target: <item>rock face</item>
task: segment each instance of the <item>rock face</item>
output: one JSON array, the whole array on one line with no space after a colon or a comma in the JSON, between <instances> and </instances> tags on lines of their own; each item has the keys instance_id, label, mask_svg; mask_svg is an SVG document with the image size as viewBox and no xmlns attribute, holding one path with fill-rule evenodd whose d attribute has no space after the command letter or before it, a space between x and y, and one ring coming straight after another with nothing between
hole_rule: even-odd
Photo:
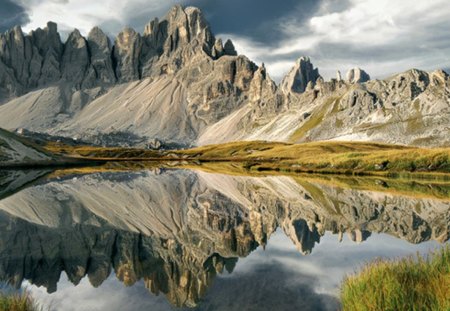
<instances>
[{"instance_id":1,"label":"rock face","mask_svg":"<svg viewBox=\"0 0 450 311\"><path fill-rule=\"evenodd\" d=\"M69 81L79 90L82 86L83 82L88 78L87 73L90 66L89 53L87 42L81 35L78 30L74 30L69 36L65 44L61 64L62 79Z\"/></svg>"},{"instance_id":2,"label":"rock face","mask_svg":"<svg viewBox=\"0 0 450 311\"><path fill-rule=\"evenodd\" d=\"M137 80L140 78L139 65L139 56L141 52L142 45L141 36L134 30L130 28L125 28L117 37L115 41L114 50L114 58L117 64L115 69L117 77L120 82L125 82Z\"/></svg>"},{"instance_id":3,"label":"rock face","mask_svg":"<svg viewBox=\"0 0 450 311\"><path fill-rule=\"evenodd\" d=\"M4 102L8 97L21 95L25 92L36 87L44 86L57 81L61 78L61 73L60 69L63 47L58 33L56 24L49 22L46 28L37 30L32 32L28 35L24 35L20 27L16 27L9 31L0 35L0 63L1 73L5 78L0 80L0 88L2 95L0 102Z\"/></svg>"},{"instance_id":4,"label":"rock face","mask_svg":"<svg viewBox=\"0 0 450 311\"><path fill-rule=\"evenodd\" d=\"M303 93L306 89L308 85L314 86L317 80L320 76L317 68L315 68L308 57L302 57L297 60L296 64L287 75L283 80L280 87L283 92L287 94L291 92L299 93Z\"/></svg>"},{"instance_id":5,"label":"rock face","mask_svg":"<svg viewBox=\"0 0 450 311\"><path fill-rule=\"evenodd\" d=\"M260 178L218 175L184 170L156 171L102 173L44 181L8 197L0 201L0 280L20 287L24 278L39 286L45 286L49 292L54 292L63 270L76 285L87 276L93 286L100 286L114 271L117 278L129 287L142 278L148 290L156 294L163 293L173 305L194 307L212 284L216 275L226 270L232 272L239 257L246 257L259 246L265 246L276 228L281 228L302 254L309 254L327 231L337 235L348 234L354 242L363 242L374 232L385 233L416 244L433 239L443 243L449 239L449 202L428 198L405 197L390 193L341 188L300 179L273 176Z\"/></svg>"},{"instance_id":6,"label":"rock face","mask_svg":"<svg viewBox=\"0 0 450 311\"><path fill-rule=\"evenodd\" d=\"M366 82L370 80L370 76L363 70L357 67L352 69L351 69L346 73L347 82L351 84L362 83Z\"/></svg>"},{"instance_id":7,"label":"rock face","mask_svg":"<svg viewBox=\"0 0 450 311\"><path fill-rule=\"evenodd\" d=\"M124 29L111 44L107 36L96 26L85 39L76 29L63 44L54 23L25 35L18 26L0 36L0 126L11 131L22 128L35 132L81 139L92 143L126 145L131 141L159 141L166 145L187 146L243 140L271 140L295 142L318 140L360 140L428 146L449 146L450 106L450 79L444 71L430 73L417 70L412 70L382 81L372 79L362 70L357 68L350 70L345 81L340 75L326 83L308 57L300 58L279 86L270 78L264 65L258 66L244 56L237 53L232 42L215 38L201 11L197 8L174 6L162 20L155 19L147 24L142 34L130 28Z\"/></svg>"},{"instance_id":8,"label":"rock face","mask_svg":"<svg viewBox=\"0 0 450 311\"><path fill-rule=\"evenodd\" d=\"M112 84L116 82L115 74L112 63L112 49L111 44L109 39L100 28L94 27L89 33L87 41L88 43L89 52L91 56L91 60L92 68L94 71L92 74L91 71L88 75L95 74L94 80L107 84Z\"/></svg>"}]
</instances>

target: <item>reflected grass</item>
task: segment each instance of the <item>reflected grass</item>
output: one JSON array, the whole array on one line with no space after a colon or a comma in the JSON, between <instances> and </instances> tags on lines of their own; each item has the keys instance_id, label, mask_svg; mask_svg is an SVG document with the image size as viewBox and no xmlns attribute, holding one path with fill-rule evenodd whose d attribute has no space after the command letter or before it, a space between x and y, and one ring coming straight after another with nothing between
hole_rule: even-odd
<instances>
[{"instance_id":1,"label":"reflected grass","mask_svg":"<svg viewBox=\"0 0 450 311\"><path fill-rule=\"evenodd\" d=\"M436 175L427 175L423 176L411 174L397 177L366 175L368 176L359 176L332 174L320 174L286 171L264 171L252 170L252 162L199 162L185 161L163 162L132 161L128 162L108 162L101 166L68 168L55 170L46 177L48 179L63 178L69 176L94 174L99 173L124 172L149 170L182 169L202 171L207 173L249 177L287 176L292 178L303 187L305 183L313 183L318 185L365 191L370 191L386 193L421 199L426 198L442 200L450 200L450 181L446 176Z\"/></svg>"},{"instance_id":2,"label":"reflected grass","mask_svg":"<svg viewBox=\"0 0 450 311\"><path fill-rule=\"evenodd\" d=\"M441 250L432 253L426 258L419 256L394 261L390 260L379 260L365 266L358 274L347 277L342 283L341 292L341 299L343 310L355 311L402 310L450 310L450 246L446 246Z\"/></svg>"}]
</instances>

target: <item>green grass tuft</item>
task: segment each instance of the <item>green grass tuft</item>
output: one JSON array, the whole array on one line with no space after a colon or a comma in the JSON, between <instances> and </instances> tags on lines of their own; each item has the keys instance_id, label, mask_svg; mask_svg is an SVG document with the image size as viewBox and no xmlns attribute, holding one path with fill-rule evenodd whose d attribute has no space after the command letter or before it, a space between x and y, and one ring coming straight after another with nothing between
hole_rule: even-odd
<instances>
[{"instance_id":1,"label":"green grass tuft","mask_svg":"<svg viewBox=\"0 0 450 311\"><path fill-rule=\"evenodd\" d=\"M341 289L341 299L343 310L356 311L401 310L426 310L435 311L450 310L450 246L446 245L442 250L434 252L426 258L420 256L407 258L396 261L379 260L365 266L360 273L347 277L343 282Z\"/></svg>"}]
</instances>

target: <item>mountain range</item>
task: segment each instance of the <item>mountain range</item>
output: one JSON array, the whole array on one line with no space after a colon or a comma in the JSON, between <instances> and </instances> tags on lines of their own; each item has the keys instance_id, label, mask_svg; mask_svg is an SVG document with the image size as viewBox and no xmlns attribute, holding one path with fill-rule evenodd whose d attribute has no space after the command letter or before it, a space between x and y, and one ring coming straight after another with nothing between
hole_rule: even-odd
<instances>
[{"instance_id":1,"label":"mountain range","mask_svg":"<svg viewBox=\"0 0 450 311\"><path fill-rule=\"evenodd\" d=\"M18 26L0 35L0 127L12 131L37 133L68 138L97 145L192 146L241 140L262 140L300 142L323 140L371 141L422 146L450 146L450 76L443 70L428 72L415 69L381 80L373 80L363 69L352 68L344 78L339 72L334 80L325 81L308 57L300 57L279 85L271 79L263 63L259 66L243 55L239 55L230 39L225 42L215 37L201 10L191 7L174 6L162 20L155 19L146 26L142 34L127 27L112 40L97 26L85 38L75 29L63 44L55 23L49 22L46 27L24 34Z\"/></svg>"}]
</instances>

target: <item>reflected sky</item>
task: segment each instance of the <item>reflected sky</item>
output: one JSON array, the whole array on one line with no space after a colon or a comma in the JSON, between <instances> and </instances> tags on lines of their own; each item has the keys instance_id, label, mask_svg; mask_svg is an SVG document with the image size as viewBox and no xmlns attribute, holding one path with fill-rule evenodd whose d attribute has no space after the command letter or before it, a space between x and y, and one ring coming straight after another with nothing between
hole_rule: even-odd
<instances>
[{"instance_id":1,"label":"reflected sky","mask_svg":"<svg viewBox=\"0 0 450 311\"><path fill-rule=\"evenodd\" d=\"M42 305L49 306L51 310L79 311L84 310L242 310L291 310L295 307L304 310L336 310L339 305L337 297L339 285L345 275L352 273L366 262L379 258L395 258L426 253L443 246L442 244L432 241L416 245L403 241L385 234L375 234L363 243L356 243L345 236L341 243L336 235L327 232L311 254L305 256L299 253L291 241L281 230L277 230L264 250L261 246L247 257L239 260L233 273L226 273L218 276L197 308L189 309L177 309L170 305L163 295L156 296L148 292L142 280L131 287L125 287L113 274L98 288L93 288L85 277L77 287L73 285L63 272L56 293L48 295L45 288L39 288L26 282L23 284Z\"/></svg>"}]
</instances>

